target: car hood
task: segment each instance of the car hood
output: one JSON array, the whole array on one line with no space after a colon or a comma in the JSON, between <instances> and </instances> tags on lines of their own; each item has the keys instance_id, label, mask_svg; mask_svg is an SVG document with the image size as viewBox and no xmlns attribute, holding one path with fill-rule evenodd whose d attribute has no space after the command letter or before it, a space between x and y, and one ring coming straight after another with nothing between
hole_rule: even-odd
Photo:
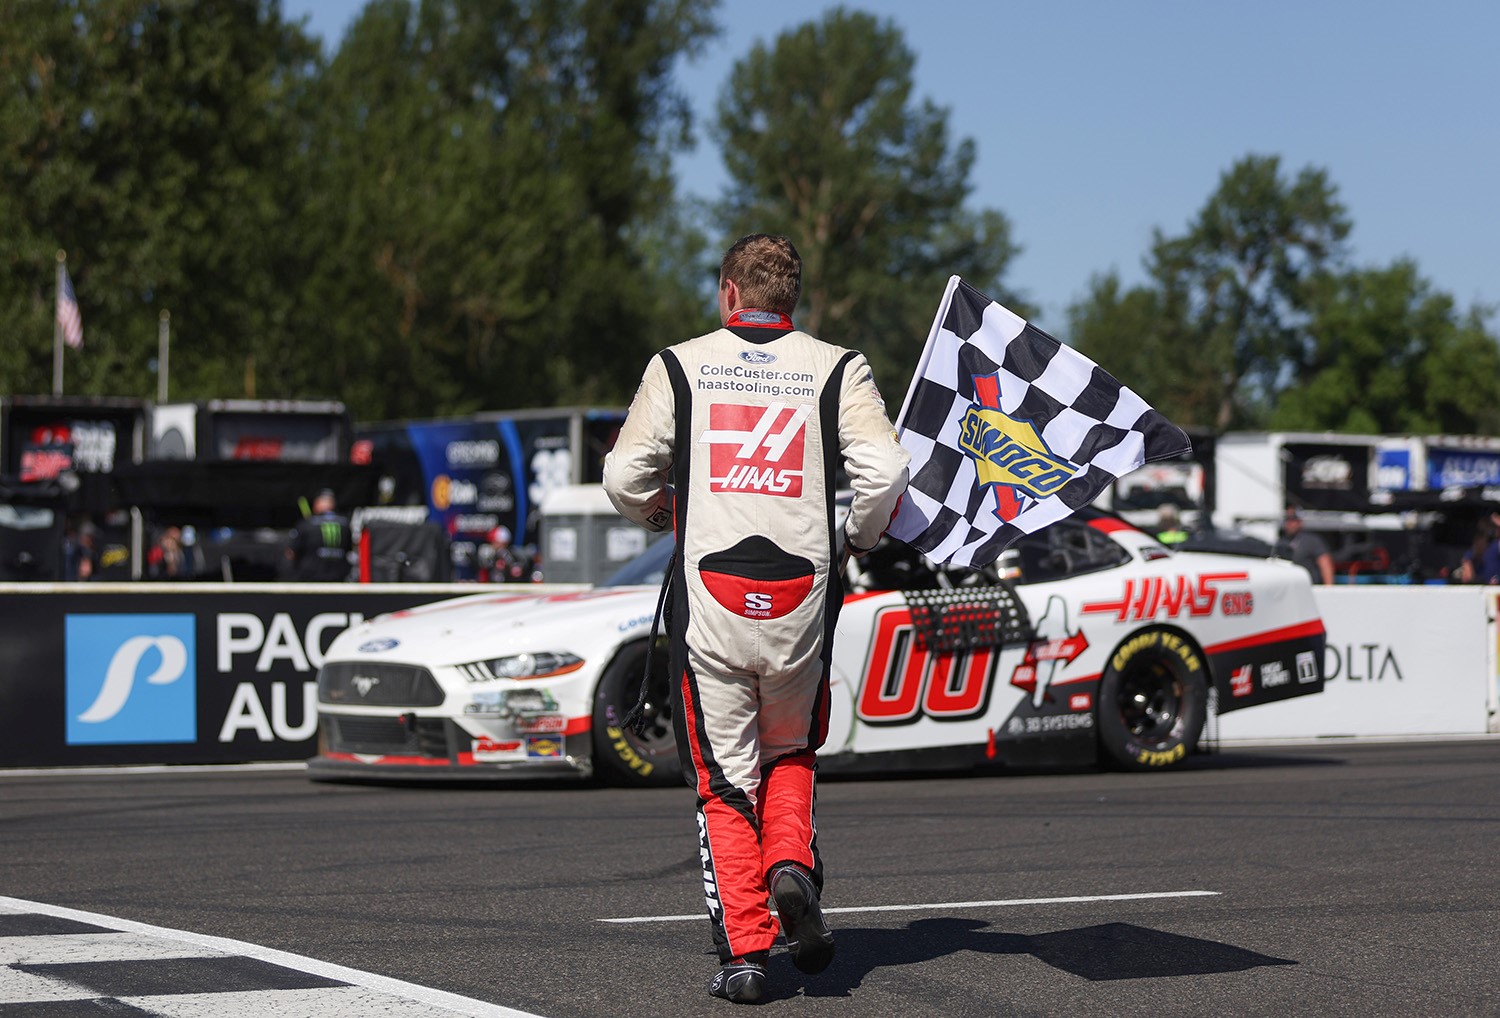
<instances>
[{"instance_id":1,"label":"car hood","mask_svg":"<svg viewBox=\"0 0 1500 1018\"><path fill-rule=\"evenodd\" d=\"M1199 571L1250 572L1259 577L1283 575L1294 577L1298 575L1307 576L1306 570L1287 560L1275 558L1219 552L1187 550L1174 553L1173 559L1176 563Z\"/></svg>"},{"instance_id":2,"label":"car hood","mask_svg":"<svg viewBox=\"0 0 1500 1018\"><path fill-rule=\"evenodd\" d=\"M567 651L584 656L602 644L612 645L650 632L658 588L645 586L536 595L495 593L454 599L383 615L343 632L330 647L325 659L419 663L430 667L466 663L517 652Z\"/></svg>"}]
</instances>

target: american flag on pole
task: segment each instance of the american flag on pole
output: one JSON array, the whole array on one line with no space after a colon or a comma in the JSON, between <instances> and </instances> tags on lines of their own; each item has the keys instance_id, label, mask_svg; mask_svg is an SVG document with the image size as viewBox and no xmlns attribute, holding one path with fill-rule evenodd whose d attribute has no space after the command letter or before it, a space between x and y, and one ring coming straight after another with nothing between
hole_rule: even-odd
<instances>
[{"instance_id":1,"label":"american flag on pole","mask_svg":"<svg viewBox=\"0 0 1500 1018\"><path fill-rule=\"evenodd\" d=\"M1090 360L1030 324L954 275L949 281L896 426L901 442L911 455L910 484L887 534L915 546L933 560L968 567L985 566L1022 535L1036 532L1092 502L1111 481L1149 462L1185 454L1192 447L1188 435Z\"/></svg>"},{"instance_id":2,"label":"american flag on pole","mask_svg":"<svg viewBox=\"0 0 1500 1018\"><path fill-rule=\"evenodd\" d=\"M62 336L68 346L77 349L83 345L83 336L80 313L73 287L65 265L62 265L56 303L56 320Z\"/></svg>"}]
</instances>

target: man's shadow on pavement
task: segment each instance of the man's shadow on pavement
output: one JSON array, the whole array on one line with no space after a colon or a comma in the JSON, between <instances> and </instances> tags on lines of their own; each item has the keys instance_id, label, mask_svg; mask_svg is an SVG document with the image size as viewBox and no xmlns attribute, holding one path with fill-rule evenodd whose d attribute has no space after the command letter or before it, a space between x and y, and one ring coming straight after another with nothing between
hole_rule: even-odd
<instances>
[{"instance_id":1,"label":"man's shadow on pavement","mask_svg":"<svg viewBox=\"0 0 1500 1018\"><path fill-rule=\"evenodd\" d=\"M826 972L810 976L797 971L785 951L773 954L773 998L790 997L800 992L810 997L848 997L872 970L925 962L963 951L1001 955L1030 955L1051 966L1092 981L1170 977L1239 971L1262 966L1298 964L1291 960L1276 958L1222 943L1160 931L1124 923L1111 923L1032 936L987 930L991 923L977 919L942 917L915 920L902 929L835 928L836 959Z\"/></svg>"}]
</instances>

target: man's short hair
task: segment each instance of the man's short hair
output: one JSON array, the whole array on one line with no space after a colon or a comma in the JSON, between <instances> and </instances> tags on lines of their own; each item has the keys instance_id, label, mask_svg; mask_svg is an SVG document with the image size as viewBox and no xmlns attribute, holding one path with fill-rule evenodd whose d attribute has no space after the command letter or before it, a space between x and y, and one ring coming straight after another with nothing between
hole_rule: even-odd
<instances>
[{"instance_id":1,"label":"man's short hair","mask_svg":"<svg viewBox=\"0 0 1500 1018\"><path fill-rule=\"evenodd\" d=\"M739 239L724 255L720 269L720 286L727 280L733 280L739 289L741 306L775 311L791 316L800 298L802 263L796 248L787 237L778 235L754 234Z\"/></svg>"}]
</instances>

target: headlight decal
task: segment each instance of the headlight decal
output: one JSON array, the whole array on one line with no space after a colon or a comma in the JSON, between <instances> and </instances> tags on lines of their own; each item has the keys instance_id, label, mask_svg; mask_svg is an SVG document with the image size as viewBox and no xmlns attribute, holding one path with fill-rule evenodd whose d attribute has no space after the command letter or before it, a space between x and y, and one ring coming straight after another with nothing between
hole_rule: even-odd
<instances>
[{"instance_id":1,"label":"headlight decal","mask_svg":"<svg viewBox=\"0 0 1500 1018\"><path fill-rule=\"evenodd\" d=\"M558 651L513 654L455 666L457 670L470 682L487 682L504 679L524 680L550 677L569 673L582 668L584 661L575 654Z\"/></svg>"}]
</instances>

